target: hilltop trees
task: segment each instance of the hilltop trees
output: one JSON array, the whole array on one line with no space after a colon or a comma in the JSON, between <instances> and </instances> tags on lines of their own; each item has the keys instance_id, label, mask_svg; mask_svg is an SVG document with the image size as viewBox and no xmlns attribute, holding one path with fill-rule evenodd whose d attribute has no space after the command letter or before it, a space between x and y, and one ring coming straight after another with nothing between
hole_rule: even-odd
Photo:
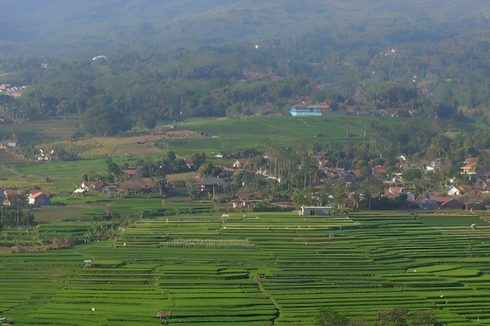
<instances>
[{"instance_id":1,"label":"hilltop trees","mask_svg":"<svg viewBox=\"0 0 490 326\"><path fill-rule=\"evenodd\" d=\"M116 134L120 131L125 131L128 127L127 121L115 110L111 106L107 107L100 105L91 108L86 111L83 116L82 125L83 130L91 134L95 135L112 136Z\"/></svg>"}]
</instances>

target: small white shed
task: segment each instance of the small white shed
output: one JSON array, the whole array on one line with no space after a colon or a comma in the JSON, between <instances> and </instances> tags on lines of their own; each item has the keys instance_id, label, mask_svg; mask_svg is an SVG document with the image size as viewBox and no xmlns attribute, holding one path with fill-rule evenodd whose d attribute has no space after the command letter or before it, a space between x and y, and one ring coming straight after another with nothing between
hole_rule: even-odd
<instances>
[{"instance_id":1,"label":"small white shed","mask_svg":"<svg viewBox=\"0 0 490 326\"><path fill-rule=\"evenodd\" d=\"M302 206L301 208L300 215L305 216L314 216L318 215L322 216L327 215L333 215L333 208L330 206Z\"/></svg>"}]
</instances>

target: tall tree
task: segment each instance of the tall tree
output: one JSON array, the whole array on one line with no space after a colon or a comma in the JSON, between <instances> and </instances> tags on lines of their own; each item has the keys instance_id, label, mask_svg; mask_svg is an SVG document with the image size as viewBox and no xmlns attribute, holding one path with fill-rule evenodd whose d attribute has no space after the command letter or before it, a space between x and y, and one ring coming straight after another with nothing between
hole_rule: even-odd
<instances>
[{"instance_id":1,"label":"tall tree","mask_svg":"<svg viewBox=\"0 0 490 326\"><path fill-rule=\"evenodd\" d=\"M344 316L333 310L329 308L324 308L320 310L320 311L315 325L320 326L347 326L350 324L349 323L348 319Z\"/></svg>"}]
</instances>

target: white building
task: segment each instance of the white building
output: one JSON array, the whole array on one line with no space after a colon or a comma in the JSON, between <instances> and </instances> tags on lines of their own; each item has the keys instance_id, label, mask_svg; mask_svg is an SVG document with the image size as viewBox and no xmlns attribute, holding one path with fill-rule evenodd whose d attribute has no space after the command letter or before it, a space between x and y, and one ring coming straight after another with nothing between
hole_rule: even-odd
<instances>
[{"instance_id":1,"label":"white building","mask_svg":"<svg viewBox=\"0 0 490 326\"><path fill-rule=\"evenodd\" d=\"M314 216L318 215L322 216L329 215L333 215L333 208L330 206L302 206L301 208L300 215L305 216Z\"/></svg>"}]
</instances>

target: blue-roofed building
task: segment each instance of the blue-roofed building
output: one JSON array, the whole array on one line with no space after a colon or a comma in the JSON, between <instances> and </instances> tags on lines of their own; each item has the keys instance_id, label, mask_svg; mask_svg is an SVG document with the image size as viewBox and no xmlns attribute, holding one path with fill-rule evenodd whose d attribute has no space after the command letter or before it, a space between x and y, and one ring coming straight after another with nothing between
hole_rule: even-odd
<instances>
[{"instance_id":1,"label":"blue-roofed building","mask_svg":"<svg viewBox=\"0 0 490 326\"><path fill-rule=\"evenodd\" d=\"M321 116L323 115L322 108L319 106L311 106L299 105L295 105L291 107L290 112L291 115L296 117L296 116L300 117L313 116Z\"/></svg>"}]
</instances>

